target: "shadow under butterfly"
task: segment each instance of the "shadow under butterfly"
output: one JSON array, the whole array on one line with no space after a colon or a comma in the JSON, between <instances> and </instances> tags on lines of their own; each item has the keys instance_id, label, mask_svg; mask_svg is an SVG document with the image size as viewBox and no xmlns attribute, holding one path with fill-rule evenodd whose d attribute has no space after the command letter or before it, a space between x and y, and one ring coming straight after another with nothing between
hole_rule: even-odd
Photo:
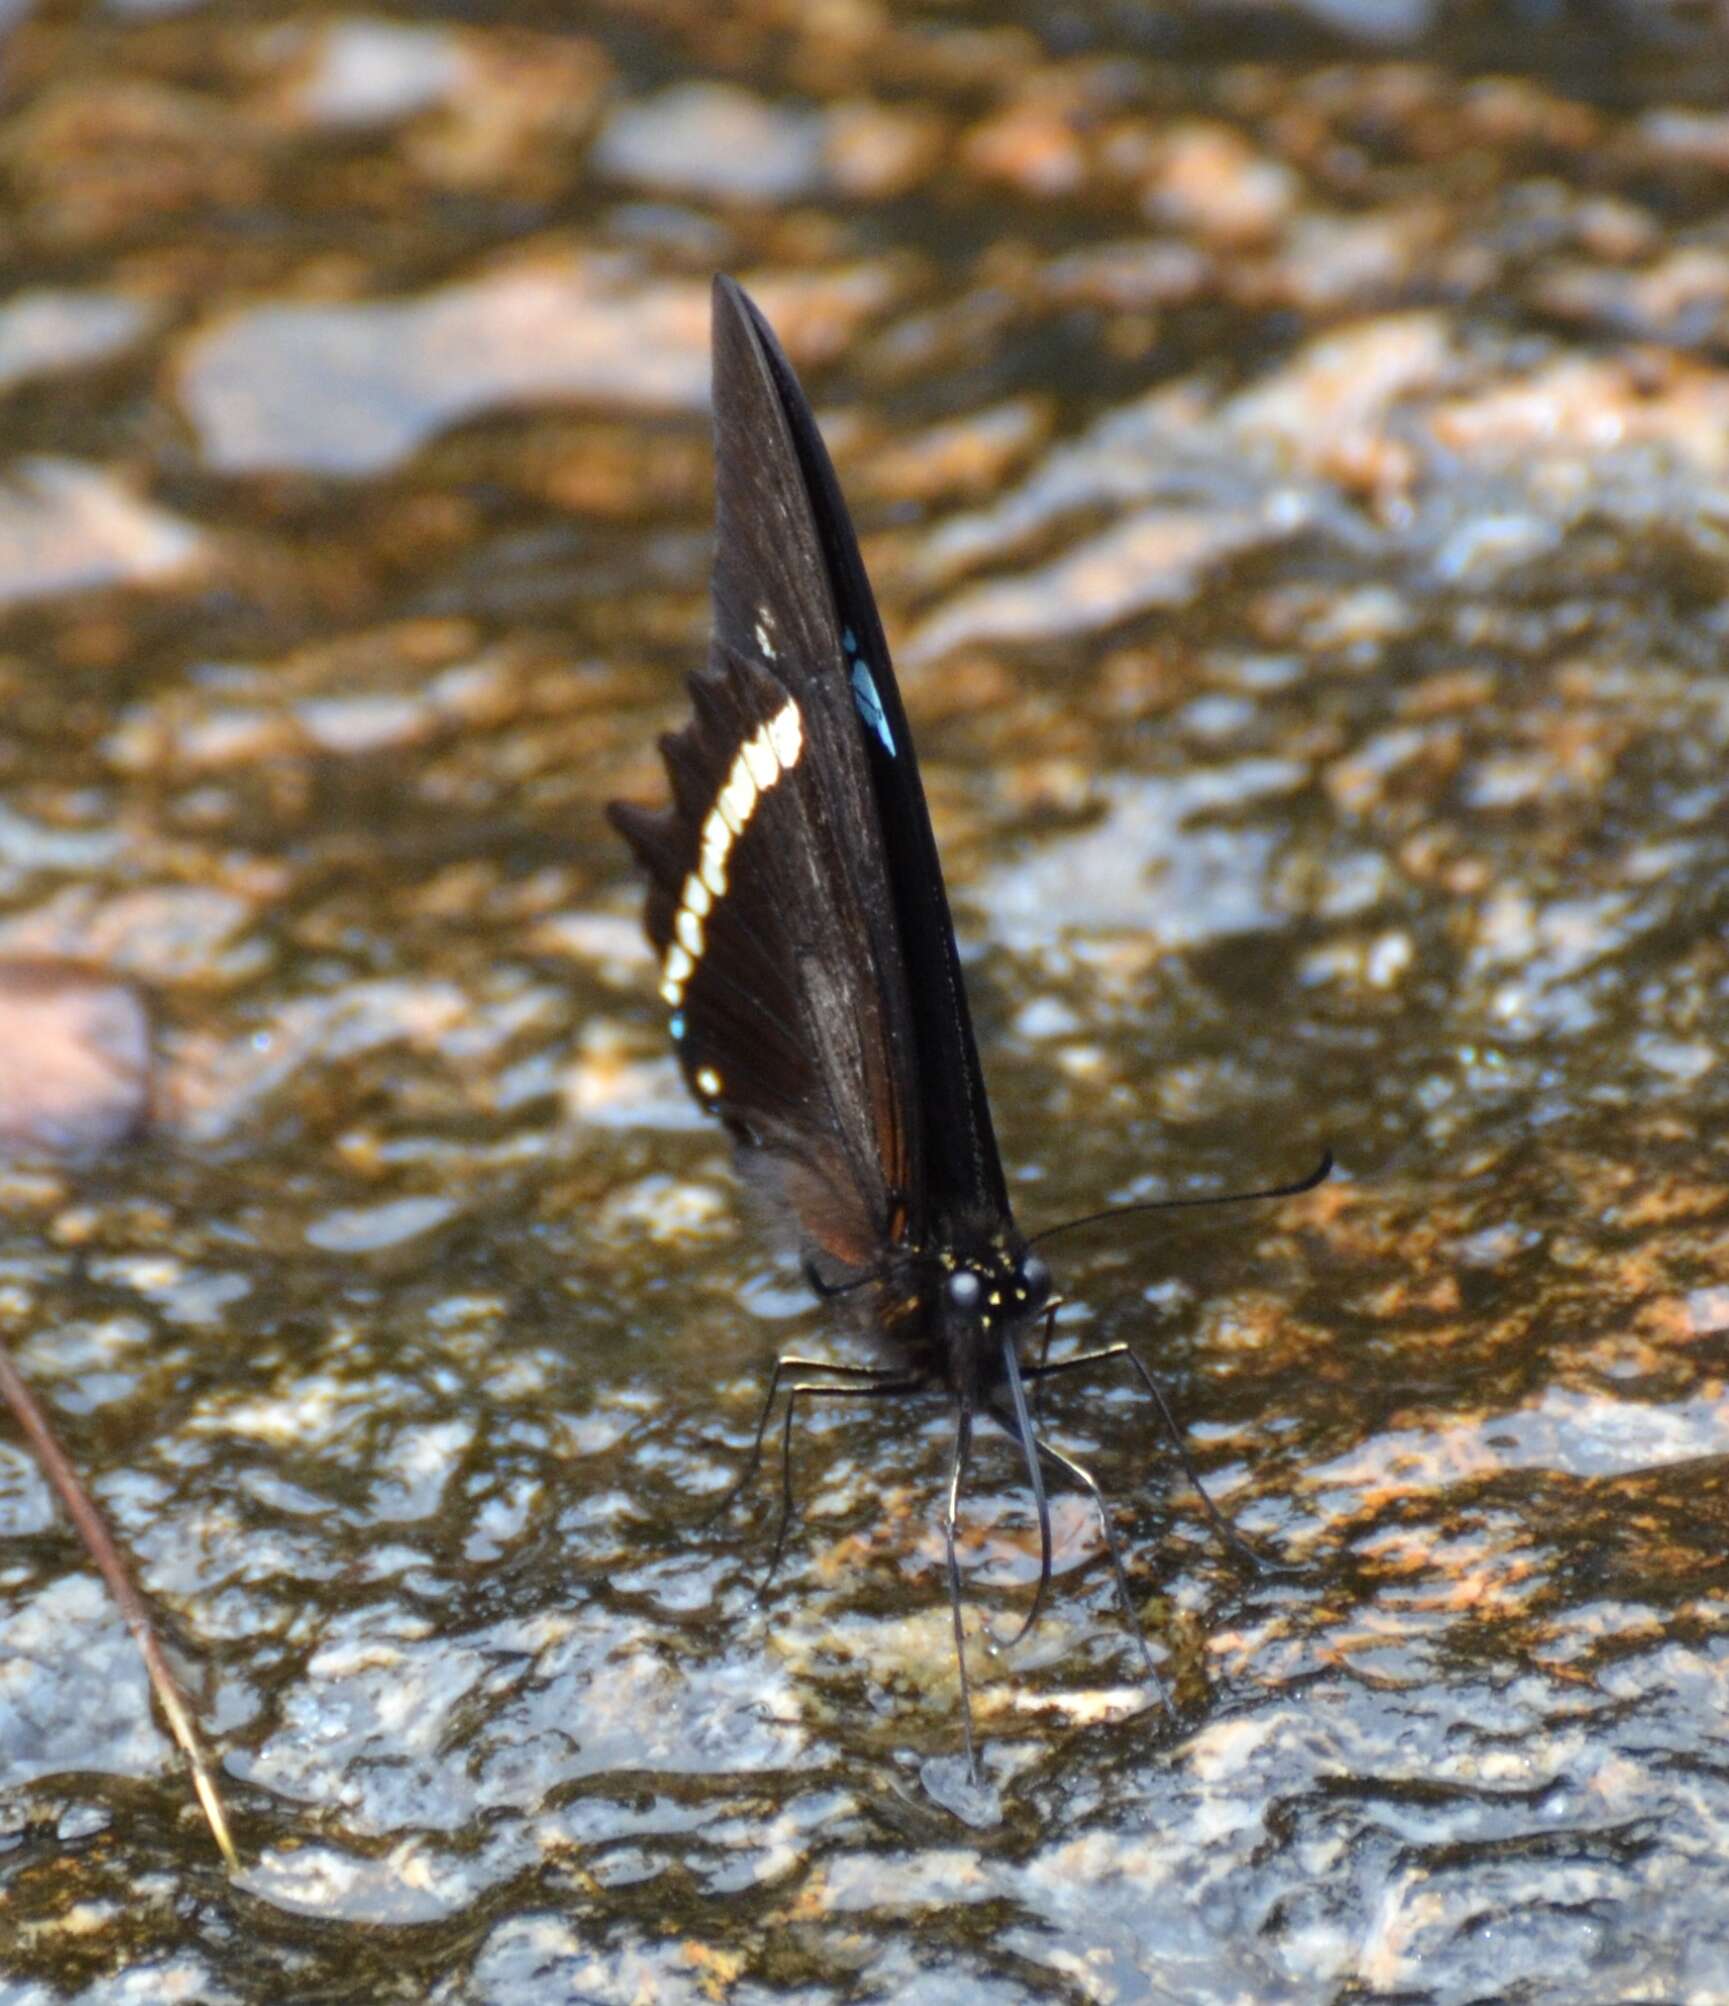
<instances>
[{"instance_id":1,"label":"shadow under butterfly","mask_svg":"<svg viewBox=\"0 0 1729 2006\"><path fill-rule=\"evenodd\" d=\"M954 1538L976 1419L988 1416L1021 1449L1040 1534L1040 1575L1014 1643L1034 1625L1050 1583L1053 1550L1042 1463L1078 1486L1096 1503L1119 1601L1152 1683L1163 1690L1134 1609L1112 1521L1092 1474L1037 1434L1027 1388L1056 1375L1122 1364L1153 1399L1211 1518L1238 1551L1248 1552L1208 1500L1154 1379L1125 1343L1047 1360L1058 1297L1037 1242L1100 1218L1225 1200L1188 1199L1115 1207L1026 1237L1014 1222L989 1110L950 912L914 751L875 604L831 462L797 380L763 316L737 284L720 276L713 295L713 393L717 497L713 635L708 664L690 677L693 722L660 741L673 798L663 811L614 801L608 812L650 881L645 916L678 1059L691 1094L732 1135L742 1176L794 1225L806 1280L820 1299L846 1298L873 1334L884 1364L854 1367L791 1355L778 1359L739 1490L756 1469L775 1397L786 1384L781 1515L768 1574L777 1566L791 1517L790 1437L800 1398L888 1398L946 1386L959 1412L943 1519L969 1778L979 1781ZM1330 1154L1301 1182L1232 1198L1280 1197L1313 1188L1331 1171Z\"/></svg>"}]
</instances>

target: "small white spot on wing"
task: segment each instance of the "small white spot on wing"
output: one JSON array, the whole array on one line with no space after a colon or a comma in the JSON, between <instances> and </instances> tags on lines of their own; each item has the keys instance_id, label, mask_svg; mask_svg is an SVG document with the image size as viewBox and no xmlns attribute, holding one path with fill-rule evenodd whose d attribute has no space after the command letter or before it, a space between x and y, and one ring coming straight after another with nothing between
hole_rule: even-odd
<instances>
[{"instance_id":1,"label":"small white spot on wing","mask_svg":"<svg viewBox=\"0 0 1729 2006\"><path fill-rule=\"evenodd\" d=\"M802 753L802 722L796 702L789 701L770 722L767 728L774 754L782 771L791 771L796 765Z\"/></svg>"}]
</instances>

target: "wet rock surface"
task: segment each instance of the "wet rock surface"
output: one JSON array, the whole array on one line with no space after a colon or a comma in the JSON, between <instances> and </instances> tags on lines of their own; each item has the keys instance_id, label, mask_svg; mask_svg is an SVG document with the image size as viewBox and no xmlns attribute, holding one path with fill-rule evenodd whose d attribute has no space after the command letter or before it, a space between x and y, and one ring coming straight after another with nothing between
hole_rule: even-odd
<instances>
[{"instance_id":1,"label":"wet rock surface","mask_svg":"<svg viewBox=\"0 0 1729 2006\"><path fill-rule=\"evenodd\" d=\"M1699 11L1311 5L1251 9L612 9L413 20L144 8L6 14L0 370L0 957L77 971L78 997L151 997L152 1043L71 1042L113 1125L0 1165L0 1330L135 1560L220 1756L246 1872L226 1880L127 1641L14 1431L0 1438L0 2000L143 1999L1709 2000L1729 1994L1729 1082L1729 546L1729 33ZM764 1596L776 1472L722 1517L775 1350L847 1345L764 1248L667 1055L632 884L599 804L651 791L707 619L706 277L722 266L753 287L807 377L866 536L961 920L999 1128L1024 1223L1299 1174L1328 1141L1341 1175L1278 1209L1179 1213L1062 1245L1063 1343L1134 1340L1162 1378L1215 1495L1284 1570L1252 1574L1221 1550L1130 1385L1053 1390L1053 1429L1104 1481L1173 1712L1142 1686L1089 1512L1062 1494L1049 1612L1015 1653L974 1652L989 1792L965 1794L937 1512L950 1424L940 1401L813 1413L794 1444L801 1525ZM1037 1573L1037 1532L1005 1446L981 1458L963 1555L974 1617L1008 1627Z\"/></svg>"}]
</instances>

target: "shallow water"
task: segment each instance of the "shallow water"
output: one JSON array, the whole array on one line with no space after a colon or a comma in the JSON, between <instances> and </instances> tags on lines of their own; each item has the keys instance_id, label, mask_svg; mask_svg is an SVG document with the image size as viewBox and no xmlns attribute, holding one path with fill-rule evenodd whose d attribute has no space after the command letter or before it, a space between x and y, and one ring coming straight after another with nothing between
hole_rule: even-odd
<instances>
[{"instance_id":1,"label":"shallow water","mask_svg":"<svg viewBox=\"0 0 1729 2006\"><path fill-rule=\"evenodd\" d=\"M1692 12L1316 5L1259 12L946 8L465 10L461 21L131 5L4 14L7 297L0 301L0 953L74 958L140 985L157 1023L149 1132L129 1149L0 1175L0 1327L140 1569L218 1751L246 1871L226 1880L121 1625L12 1429L0 1443L0 2000L1548 2000L1729 1997L1729 1155L1729 683L1721 674L1729 512L1729 34ZM752 286L807 377L861 523L927 773L1018 1210L1029 1229L1109 1202L1298 1176L1330 1142L1341 1173L1304 1199L1106 1228L1061 1247L1065 1342L1135 1341L1159 1373L1216 1497L1287 1570L1252 1574L1223 1552L1129 1384L1053 1389L1052 1425L1106 1484L1172 1714L1144 1686L1089 1513L1060 1495L1055 1591L1024 1646L972 1659L992 1804L965 1793L938 1514L951 1421L939 1401L813 1412L794 1444L801 1522L765 1596L775 1477L718 1520L776 1350L841 1345L744 1217L722 1145L678 1087L607 797L648 795L706 628L708 275L720 266ZM1006 1631L1037 1574L1037 1536L1007 1447L988 1443L967 1512L970 1603Z\"/></svg>"}]
</instances>

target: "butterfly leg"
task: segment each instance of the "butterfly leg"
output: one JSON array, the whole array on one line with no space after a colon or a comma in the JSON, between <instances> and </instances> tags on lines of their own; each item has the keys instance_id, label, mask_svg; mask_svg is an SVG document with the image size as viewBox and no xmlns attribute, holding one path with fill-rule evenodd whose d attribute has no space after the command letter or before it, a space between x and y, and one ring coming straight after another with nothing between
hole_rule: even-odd
<instances>
[{"instance_id":1,"label":"butterfly leg","mask_svg":"<svg viewBox=\"0 0 1729 2006\"><path fill-rule=\"evenodd\" d=\"M753 1478L760 1464L762 1448L770 1415L785 1373L800 1371L821 1371L839 1379L863 1383L898 1377L893 1368L844 1365L788 1354L777 1359L754 1433L752 1446L740 1476L701 1522L706 1525L725 1513Z\"/></svg>"},{"instance_id":2,"label":"butterfly leg","mask_svg":"<svg viewBox=\"0 0 1729 2006\"><path fill-rule=\"evenodd\" d=\"M971 1408L961 1405L953 1453L944 1522L948 1579L969 1779L976 1787L979 1781L969 1677L966 1664L960 1571L955 1547L960 1490L970 1454L973 1420Z\"/></svg>"},{"instance_id":3,"label":"butterfly leg","mask_svg":"<svg viewBox=\"0 0 1729 2006\"><path fill-rule=\"evenodd\" d=\"M819 1299L826 1301L846 1296L878 1279L876 1273L866 1272L844 1283L830 1283L822 1277L812 1259L806 1258L801 1264L801 1271L806 1284Z\"/></svg>"},{"instance_id":4,"label":"butterfly leg","mask_svg":"<svg viewBox=\"0 0 1729 2006\"><path fill-rule=\"evenodd\" d=\"M1286 1564L1266 1558L1240 1534L1214 1502L1201 1479L1161 1388L1134 1350L1127 1343L1119 1343L1026 1370L1025 1378L1036 1383L1089 1367L1120 1361L1130 1366L1157 1407L1186 1476L1199 1497L1213 1527L1225 1543L1256 1571L1266 1568L1280 1569Z\"/></svg>"},{"instance_id":5,"label":"butterfly leg","mask_svg":"<svg viewBox=\"0 0 1729 2006\"><path fill-rule=\"evenodd\" d=\"M759 1596L767 1592L781 1561L794 1507L790 1454L792 1431L797 1401L800 1396L869 1398L892 1397L920 1390L925 1381L883 1368L848 1368L842 1369L856 1377L839 1384L832 1381L796 1381L788 1387L782 1437L782 1507L768 1566L758 1588Z\"/></svg>"}]
</instances>

